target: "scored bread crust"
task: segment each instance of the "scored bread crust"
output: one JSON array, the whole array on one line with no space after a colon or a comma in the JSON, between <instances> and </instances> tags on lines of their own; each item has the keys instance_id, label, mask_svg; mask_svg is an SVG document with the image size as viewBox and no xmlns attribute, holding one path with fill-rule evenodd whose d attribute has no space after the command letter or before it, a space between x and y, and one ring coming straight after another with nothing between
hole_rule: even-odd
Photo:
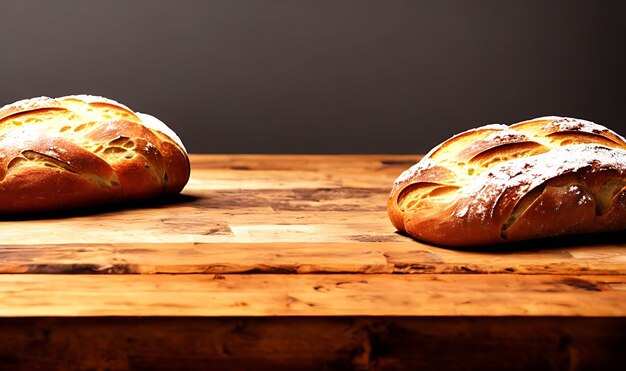
<instances>
[{"instance_id":1,"label":"scored bread crust","mask_svg":"<svg viewBox=\"0 0 626 371\"><path fill-rule=\"evenodd\" d=\"M190 173L190 165L186 151L179 138L161 122L150 116L147 124L145 115L136 113L124 105L106 98L84 95L76 95L57 98L42 97L24 100L0 108L0 214L39 212L138 200L179 193L188 181Z\"/></svg>"},{"instance_id":2,"label":"scored bread crust","mask_svg":"<svg viewBox=\"0 0 626 371\"><path fill-rule=\"evenodd\" d=\"M426 242L447 246L463 246L492 244L572 234L626 230L626 140L616 133L600 125L584 120L551 116L539 118L510 125L489 125L470 130L455 136L431 150L421 161L400 175L394 184L387 205L390 220L396 228Z\"/></svg>"}]
</instances>

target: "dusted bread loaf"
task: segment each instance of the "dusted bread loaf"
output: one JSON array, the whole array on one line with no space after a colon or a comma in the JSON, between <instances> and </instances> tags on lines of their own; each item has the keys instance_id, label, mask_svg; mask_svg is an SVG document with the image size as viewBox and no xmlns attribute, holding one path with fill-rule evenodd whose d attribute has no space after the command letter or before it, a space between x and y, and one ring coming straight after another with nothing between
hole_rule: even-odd
<instances>
[{"instance_id":1,"label":"dusted bread loaf","mask_svg":"<svg viewBox=\"0 0 626 371\"><path fill-rule=\"evenodd\" d=\"M622 230L626 228L626 140L609 129L585 120L556 117L545 117L510 125L488 125L459 134L441 144L429 152L420 162L403 173L395 182L388 201L389 217L396 228L424 241L440 245L455 246L489 244L571 234Z\"/></svg>"},{"instance_id":2,"label":"dusted bread loaf","mask_svg":"<svg viewBox=\"0 0 626 371\"><path fill-rule=\"evenodd\" d=\"M144 199L181 192L188 180L190 172L189 162L184 146L174 132L154 117L134 112L125 106L106 98L80 95L54 99L43 97L25 100L0 108L0 214L56 210Z\"/></svg>"}]
</instances>

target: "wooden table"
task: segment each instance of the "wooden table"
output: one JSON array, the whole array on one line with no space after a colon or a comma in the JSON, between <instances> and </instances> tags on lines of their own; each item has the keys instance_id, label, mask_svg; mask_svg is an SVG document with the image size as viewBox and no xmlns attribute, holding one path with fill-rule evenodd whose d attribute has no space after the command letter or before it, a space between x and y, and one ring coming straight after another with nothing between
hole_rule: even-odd
<instances>
[{"instance_id":1,"label":"wooden table","mask_svg":"<svg viewBox=\"0 0 626 371\"><path fill-rule=\"evenodd\" d=\"M38 220L5 220L0 222L0 328L0 369L51 369L69 366L82 369L135 368L213 368L394 369L431 367L449 369L546 368L550 369L623 368L626 364L626 234L618 233L468 250L449 250L418 242L395 232L386 215L386 198L395 177L418 160L417 156L379 155L322 156L318 155L193 155L191 180L179 198L128 207L60 214Z\"/></svg>"}]
</instances>

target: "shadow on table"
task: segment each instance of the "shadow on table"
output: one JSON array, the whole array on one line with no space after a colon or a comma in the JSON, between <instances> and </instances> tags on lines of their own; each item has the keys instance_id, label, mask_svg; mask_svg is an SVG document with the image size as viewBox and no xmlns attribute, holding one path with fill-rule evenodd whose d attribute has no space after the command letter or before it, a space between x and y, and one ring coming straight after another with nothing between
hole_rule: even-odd
<instances>
[{"instance_id":1,"label":"shadow on table","mask_svg":"<svg viewBox=\"0 0 626 371\"><path fill-rule=\"evenodd\" d=\"M462 247L454 246L454 247L430 244L424 241L417 240L423 243L441 248L445 248L451 250L473 252L498 253L507 253L553 249L572 248L583 246L587 247L611 245L621 245L626 244L626 230L614 232L582 234L548 238L528 240L526 241L488 245L466 246ZM397 233L407 237L412 238L409 234L398 232Z\"/></svg>"},{"instance_id":2,"label":"shadow on table","mask_svg":"<svg viewBox=\"0 0 626 371\"><path fill-rule=\"evenodd\" d=\"M167 196L154 199L128 202L124 202L116 204L77 208L60 211L51 211L31 213L25 213L9 215L0 215L0 222L5 221L15 221L38 220L55 219L97 215L131 210L148 209L157 209L189 204L201 199L200 197L181 194Z\"/></svg>"}]
</instances>

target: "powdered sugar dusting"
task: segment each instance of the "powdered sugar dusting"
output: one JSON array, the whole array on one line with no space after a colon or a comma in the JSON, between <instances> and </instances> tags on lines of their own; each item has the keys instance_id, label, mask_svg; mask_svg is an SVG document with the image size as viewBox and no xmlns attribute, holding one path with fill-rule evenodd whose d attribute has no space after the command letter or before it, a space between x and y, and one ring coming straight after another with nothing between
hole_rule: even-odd
<instances>
[{"instance_id":1,"label":"powdered sugar dusting","mask_svg":"<svg viewBox=\"0 0 626 371\"><path fill-rule=\"evenodd\" d=\"M559 131L578 131L590 133L598 134L608 130L602 126L586 120L571 118L562 117L550 122L545 125L548 128L554 128Z\"/></svg>"},{"instance_id":2,"label":"powdered sugar dusting","mask_svg":"<svg viewBox=\"0 0 626 371\"><path fill-rule=\"evenodd\" d=\"M17 113L29 111L42 108L53 107L59 107L59 103L53 99L45 96L34 98L21 100L11 104L4 106L0 108L0 119Z\"/></svg>"},{"instance_id":3,"label":"powdered sugar dusting","mask_svg":"<svg viewBox=\"0 0 626 371\"><path fill-rule=\"evenodd\" d=\"M520 132L512 129L509 126L500 124L491 124L470 130L468 132L483 130L497 130L480 140L483 142L492 142L496 145L508 143L524 141L528 140L528 137ZM443 144L448 142L458 136L457 135L434 148L419 162L404 172L395 180L394 185L397 185L406 181L416 176L421 172L431 168L436 165L430 158L431 154L437 151ZM466 133L462 133L458 135L465 134Z\"/></svg>"},{"instance_id":4,"label":"powdered sugar dusting","mask_svg":"<svg viewBox=\"0 0 626 371\"><path fill-rule=\"evenodd\" d=\"M529 140L527 136L517 131L509 129L508 130L508 126L507 129L495 132L480 140L483 141L492 142L495 144L507 143L524 141Z\"/></svg>"},{"instance_id":5,"label":"powdered sugar dusting","mask_svg":"<svg viewBox=\"0 0 626 371\"><path fill-rule=\"evenodd\" d=\"M528 163L539 174L546 170L545 176L539 178L548 179L556 175L559 166L570 164L574 169L589 165L588 160L598 155L603 150L590 150L594 145L588 144L582 149L585 145L580 144L561 148L555 148L537 159L522 158L502 163L482 176L486 177L492 173L496 172L495 178L498 179L497 172L511 172L517 166ZM430 169L440 163L431 159L432 154L436 152L444 145L449 143L459 137L468 133L480 131L494 131L482 138L478 139L465 150L471 152L473 147L483 148L485 143L490 143L492 147L510 143L523 142L537 140L534 136L530 137L523 133L503 124L489 124L460 133L445 141L434 148L419 162L401 174L394 183L394 187L418 176L423 172ZM626 142L624 138L603 126L586 120L555 116L546 116L522 122L516 125L534 121L548 121L544 126L544 130L562 132L583 132L597 134L609 132L619 137ZM513 179L529 181L535 175L528 175L525 180L514 176ZM474 184L481 184L485 180L475 179ZM468 211L461 207L458 213L463 214ZM621 159L622 167L625 161ZM573 161L579 161L577 166ZM580 149L583 153L577 153ZM461 150L460 154L465 153Z\"/></svg>"},{"instance_id":6,"label":"powdered sugar dusting","mask_svg":"<svg viewBox=\"0 0 626 371\"><path fill-rule=\"evenodd\" d=\"M465 187L460 200L468 200L459 204L455 213L456 217L465 217L470 210L476 217L483 219L491 215L488 210L492 211L498 200L507 189L516 192L511 196L517 200L528 192L550 179L566 173L575 172L583 168L592 167L593 171L608 169L618 170L622 174L626 174L626 151L594 144L578 144L568 146L556 148L549 152L533 156L511 160L497 165L490 170L482 174L472 183Z\"/></svg>"},{"instance_id":7,"label":"powdered sugar dusting","mask_svg":"<svg viewBox=\"0 0 626 371\"><path fill-rule=\"evenodd\" d=\"M419 172L427 170L431 168L436 164L426 157L425 156L422 160L405 171L395 180L394 185L397 185L406 181L416 176Z\"/></svg>"},{"instance_id":8,"label":"powdered sugar dusting","mask_svg":"<svg viewBox=\"0 0 626 371\"><path fill-rule=\"evenodd\" d=\"M89 104L92 103L104 103L116 105L126 109L132 111L131 109L124 105L112 99L106 98L104 97L85 94L80 94L78 95L73 95L57 98L58 100L71 99L76 99L84 102Z\"/></svg>"},{"instance_id":9,"label":"powdered sugar dusting","mask_svg":"<svg viewBox=\"0 0 626 371\"><path fill-rule=\"evenodd\" d=\"M485 130L511 130L508 125L498 124L489 124L480 127L471 129L464 132L459 133L446 140L433 148L424 156L424 159L430 158L432 154L436 152L444 145L454 140L459 137L468 133Z\"/></svg>"},{"instance_id":10,"label":"powdered sugar dusting","mask_svg":"<svg viewBox=\"0 0 626 371\"><path fill-rule=\"evenodd\" d=\"M472 130L510 130L509 127L509 126L502 124L489 124L477 128Z\"/></svg>"},{"instance_id":11,"label":"powdered sugar dusting","mask_svg":"<svg viewBox=\"0 0 626 371\"><path fill-rule=\"evenodd\" d=\"M45 104L54 104L55 100L49 97L43 96L39 97L27 99L24 99L4 106L0 109L10 109L17 108L26 110L30 107L35 106L39 106Z\"/></svg>"},{"instance_id":12,"label":"powdered sugar dusting","mask_svg":"<svg viewBox=\"0 0 626 371\"><path fill-rule=\"evenodd\" d=\"M621 140L626 142L626 139L619 134L614 132L607 128L603 126L587 120L573 118L561 117L557 117L551 123L546 124L546 128L553 128L559 131L576 131L588 133L599 134L603 133L610 132L620 138Z\"/></svg>"},{"instance_id":13,"label":"powdered sugar dusting","mask_svg":"<svg viewBox=\"0 0 626 371\"><path fill-rule=\"evenodd\" d=\"M175 132L159 119L155 117L150 115L137 112L136 114L141 120L143 125L151 129L159 131L167 135L175 142L186 152L186 149L183 144L182 141Z\"/></svg>"},{"instance_id":14,"label":"powdered sugar dusting","mask_svg":"<svg viewBox=\"0 0 626 371\"><path fill-rule=\"evenodd\" d=\"M593 200L588 194L584 193L583 192L580 186L576 185L572 185L568 188L567 192L579 197L579 201L576 203L580 206L584 205L591 202Z\"/></svg>"}]
</instances>

